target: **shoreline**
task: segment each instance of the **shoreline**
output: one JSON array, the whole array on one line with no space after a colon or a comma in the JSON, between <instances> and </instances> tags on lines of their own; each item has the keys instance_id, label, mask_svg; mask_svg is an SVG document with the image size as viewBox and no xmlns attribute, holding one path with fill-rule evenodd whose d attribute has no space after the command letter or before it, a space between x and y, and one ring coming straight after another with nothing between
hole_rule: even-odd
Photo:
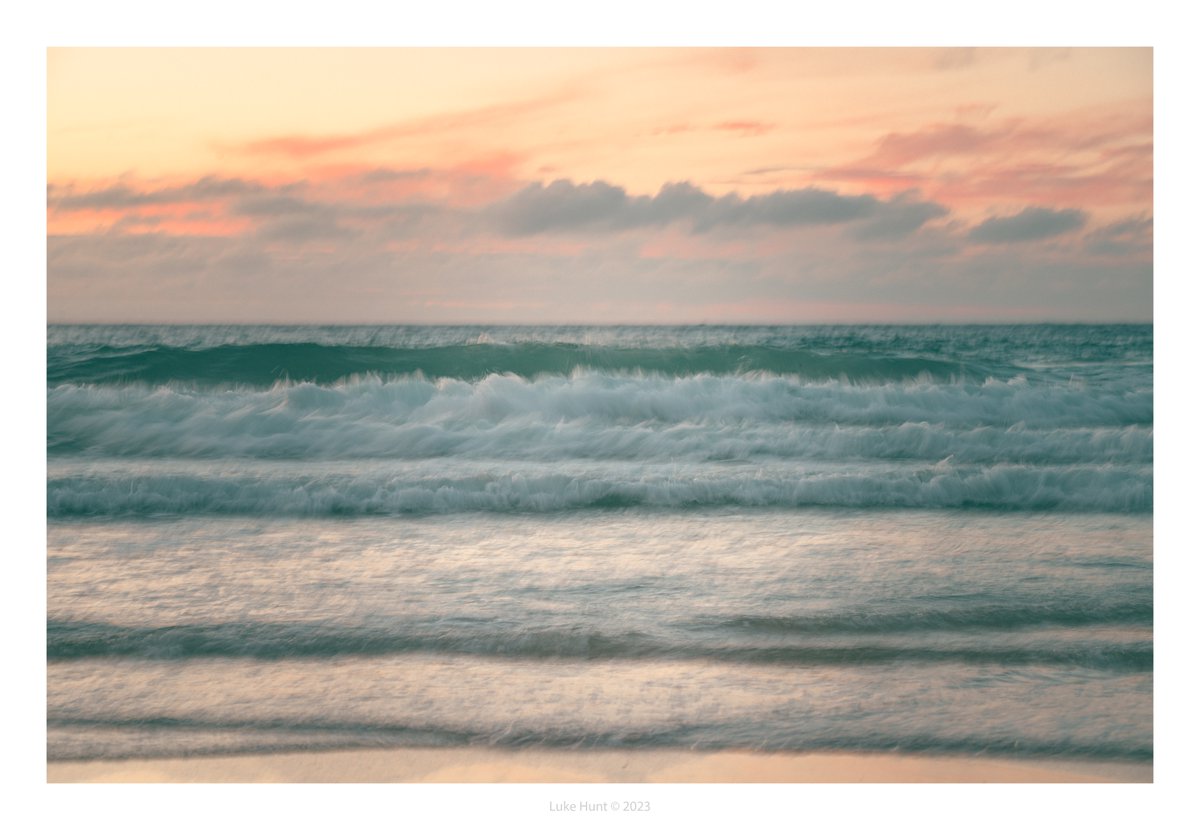
<instances>
[{"instance_id":1,"label":"shoreline","mask_svg":"<svg viewBox=\"0 0 1200 830\"><path fill-rule=\"evenodd\" d=\"M1002 758L969 756L833 752L757 752L753 751L505 749L492 747L459 748L390 748L291 752L175 758L47 762L46 783L635 783L658 784L681 783L1152 783L1153 762Z\"/></svg>"}]
</instances>

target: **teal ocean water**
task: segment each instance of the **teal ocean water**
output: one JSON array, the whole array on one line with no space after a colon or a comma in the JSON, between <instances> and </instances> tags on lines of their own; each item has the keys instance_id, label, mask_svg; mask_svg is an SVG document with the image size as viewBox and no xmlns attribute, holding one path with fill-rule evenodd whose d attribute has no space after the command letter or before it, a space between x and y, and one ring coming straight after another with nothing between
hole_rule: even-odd
<instances>
[{"instance_id":1,"label":"teal ocean water","mask_svg":"<svg viewBox=\"0 0 1200 830\"><path fill-rule=\"evenodd\" d=\"M364 746L507 745L887 750L1133 759L1152 758L1153 335L1150 325L912 327L49 327L47 348L48 752L52 760Z\"/></svg>"}]
</instances>

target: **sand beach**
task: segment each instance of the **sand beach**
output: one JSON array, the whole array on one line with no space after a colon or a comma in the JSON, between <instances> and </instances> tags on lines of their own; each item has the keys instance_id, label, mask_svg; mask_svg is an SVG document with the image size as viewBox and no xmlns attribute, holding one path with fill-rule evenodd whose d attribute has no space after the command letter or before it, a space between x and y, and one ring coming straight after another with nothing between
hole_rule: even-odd
<instances>
[{"instance_id":1,"label":"sand beach","mask_svg":"<svg viewBox=\"0 0 1200 830\"><path fill-rule=\"evenodd\" d=\"M517 750L488 748L412 748L178 758L48 763L48 783L659 783L1152 783L1153 769L1151 763L1046 760L916 755L912 754L704 752L664 750L629 751Z\"/></svg>"}]
</instances>

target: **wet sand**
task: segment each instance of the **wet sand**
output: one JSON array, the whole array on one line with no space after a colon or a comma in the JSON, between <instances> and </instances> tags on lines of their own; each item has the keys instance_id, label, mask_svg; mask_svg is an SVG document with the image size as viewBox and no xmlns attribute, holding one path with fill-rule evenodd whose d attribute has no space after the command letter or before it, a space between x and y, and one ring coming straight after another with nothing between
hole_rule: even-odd
<instances>
[{"instance_id":1,"label":"wet sand","mask_svg":"<svg viewBox=\"0 0 1200 830\"><path fill-rule=\"evenodd\" d=\"M47 765L47 782L144 783L351 783L953 783L1147 783L1153 780L1152 763L1040 760L891 754L712 752L660 750L618 751L406 748L112 761L52 762Z\"/></svg>"}]
</instances>

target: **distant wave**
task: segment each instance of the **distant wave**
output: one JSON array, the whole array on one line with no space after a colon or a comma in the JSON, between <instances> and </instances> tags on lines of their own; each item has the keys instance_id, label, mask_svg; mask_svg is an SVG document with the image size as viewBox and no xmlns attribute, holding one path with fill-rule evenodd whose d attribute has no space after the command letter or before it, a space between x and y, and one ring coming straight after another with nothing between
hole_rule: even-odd
<instances>
[{"instance_id":1,"label":"distant wave","mask_svg":"<svg viewBox=\"0 0 1200 830\"><path fill-rule=\"evenodd\" d=\"M497 373L529 378L545 375L569 375L577 370L653 374L675 377L703 374L722 375L764 372L818 379L844 378L859 382L882 382L926 377L942 381L963 378L981 380L990 373L956 360L884 355L826 354L809 349L737 344L681 348L646 348L584 345L571 343L463 344L414 348L336 345L317 343L260 343L192 348L160 345L124 346L51 347L47 372L49 383L192 383L200 385L232 385L269 386L283 380L326 384L368 373L386 377L420 374L430 378L480 379Z\"/></svg>"},{"instance_id":2,"label":"distant wave","mask_svg":"<svg viewBox=\"0 0 1200 830\"><path fill-rule=\"evenodd\" d=\"M643 349L717 347L739 345L816 350L824 353L901 354L932 356L965 355L990 361L1020 353L1039 362L1107 362L1151 359L1154 326L1147 324L1055 324L973 325L869 325L759 326L703 325L696 326L448 325L49 325L46 338L51 351L87 350L101 345L114 348L174 347L195 350L257 344L298 344L404 349L467 345L561 344L588 347L615 347Z\"/></svg>"}]
</instances>

